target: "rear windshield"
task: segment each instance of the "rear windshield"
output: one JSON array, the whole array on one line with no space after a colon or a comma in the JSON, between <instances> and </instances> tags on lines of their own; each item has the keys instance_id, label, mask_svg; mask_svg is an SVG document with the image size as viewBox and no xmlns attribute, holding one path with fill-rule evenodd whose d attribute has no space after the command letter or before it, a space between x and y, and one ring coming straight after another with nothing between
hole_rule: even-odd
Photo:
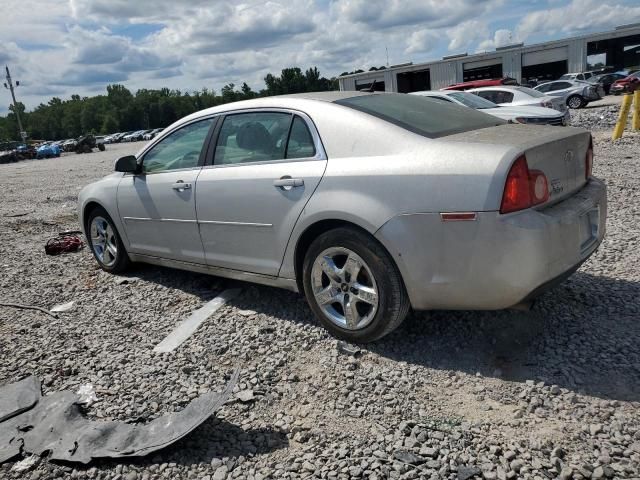
<instances>
[{"instance_id":1,"label":"rear windshield","mask_svg":"<svg viewBox=\"0 0 640 480\"><path fill-rule=\"evenodd\" d=\"M426 97L402 94L387 93L356 96L339 100L335 103L372 115L413 132L427 137L432 138L499 125L506 123L498 118L458 105L439 102Z\"/></svg>"},{"instance_id":2,"label":"rear windshield","mask_svg":"<svg viewBox=\"0 0 640 480\"><path fill-rule=\"evenodd\" d=\"M515 88L521 92L526 94L532 97L538 98L545 97L546 95L536 90L526 87L519 86L517 87L513 87Z\"/></svg>"},{"instance_id":3,"label":"rear windshield","mask_svg":"<svg viewBox=\"0 0 640 480\"><path fill-rule=\"evenodd\" d=\"M499 108L498 105L488 100L471 93L465 92L454 92L447 95L457 100L461 103L468 107L479 109L495 108Z\"/></svg>"}]
</instances>

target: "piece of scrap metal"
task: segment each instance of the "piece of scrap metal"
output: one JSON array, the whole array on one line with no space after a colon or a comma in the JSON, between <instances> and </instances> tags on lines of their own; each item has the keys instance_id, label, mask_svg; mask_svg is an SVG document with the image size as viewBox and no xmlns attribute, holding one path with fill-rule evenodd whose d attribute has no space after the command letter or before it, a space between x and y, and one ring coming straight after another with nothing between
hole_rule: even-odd
<instances>
[{"instance_id":1,"label":"piece of scrap metal","mask_svg":"<svg viewBox=\"0 0 640 480\"><path fill-rule=\"evenodd\" d=\"M224 390L220 393L210 392L195 399L181 411L162 416L146 424L130 424L119 421L93 421L84 417L79 405L80 396L68 390L41 397L33 407L0 423L0 463L7 461L24 452L39 455L49 452L50 459L74 462L87 463L96 458L115 458L143 456L166 447L187 435L211 416L228 400L239 378L239 368L236 368ZM14 384L0 388L0 398L4 398L4 392L12 388L20 393L31 391L33 385L18 387Z\"/></svg>"},{"instance_id":2,"label":"piece of scrap metal","mask_svg":"<svg viewBox=\"0 0 640 480\"><path fill-rule=\"evenodd\" d=\"M41 382L34 376L30 376L20 381L0 388L0 423L23 412L32 408L41 398Z\"/></svg>"}]
</instances>

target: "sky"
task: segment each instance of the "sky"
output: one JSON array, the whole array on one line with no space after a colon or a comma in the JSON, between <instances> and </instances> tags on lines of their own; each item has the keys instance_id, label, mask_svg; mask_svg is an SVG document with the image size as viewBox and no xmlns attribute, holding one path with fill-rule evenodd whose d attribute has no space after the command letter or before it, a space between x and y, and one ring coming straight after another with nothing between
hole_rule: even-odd
<instances>
[{"instance_id":1,"label":"sky","mask_svg":"<svg viewBox=\"0 0 640 480\"><path fill-rule=\"evenodd\" d=\"M640 3L636 0L245 0L238 2L215 0L3 0L0 21L0 65L8 64L15 79L21 81L16 96L31 109L55 96L65 99L74 94L90 96L105 93L108 83L121 83L131 89L168 87L190 92L205 87L219 91L224 84L246 82L256 90L264 88L263 77L270 72L276 74L284 67L297 66L305 69L316 65L325 77L336 76L343 72L383 65L391 65L411 61L418 63L457 53L487 51L515 42L534 43L579 34L610 29L616 26L640 21ZM0 114L6 114L10 99L9 91L0 89Z\"/></svg>"}]
</instances>

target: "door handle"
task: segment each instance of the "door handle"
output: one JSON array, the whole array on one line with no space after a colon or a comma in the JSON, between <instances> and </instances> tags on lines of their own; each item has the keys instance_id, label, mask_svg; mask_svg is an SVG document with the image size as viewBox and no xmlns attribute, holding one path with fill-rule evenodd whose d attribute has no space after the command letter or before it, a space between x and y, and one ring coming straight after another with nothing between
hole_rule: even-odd
<instances>
[{"instance_id":1,"label":"door handle","mask_svg":"<svg viewBox=\"0 0 640 480\"><path fill-rule=\"evenodd\" d=\"M281 179L274 180L273 185L276 187L283 188L283 189L288 187L288 189L295 187L299 187L304 186L304 179L285 177L279 178Z\"/></svg>"},{"instance_id":2,"label":"door handle","mask_svg":"<svg viewBox=\"0 0 640 480\"><path fill-rule=\"evenodd\" d=\"M192 187L191 183L186 183L182 180L179 180L171 186L174 190L181 191L187 190L192 188Z\"/></svg>"}]
</instances>

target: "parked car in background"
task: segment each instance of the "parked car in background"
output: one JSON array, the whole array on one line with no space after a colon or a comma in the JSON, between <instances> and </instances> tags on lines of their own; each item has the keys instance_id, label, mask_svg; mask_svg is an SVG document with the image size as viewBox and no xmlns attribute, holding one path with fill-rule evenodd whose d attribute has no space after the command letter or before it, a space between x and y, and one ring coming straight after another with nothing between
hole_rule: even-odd
<instances>
[{"instance_id":1,"label":"parked car in background","mask_svg":"<svg viewBox=\"0 0 640 480\"><path fill-rule=\"evenodd\" d=\"M610 92L615 95L618 95L624 93L632 93L640 88L640 71L638 72L632 73L626 77L617 80L611 85Z\"/></svg>"},{"instance_id":2,"label":"parked car in background","mask_svg":"<svg viewBox=\"0 0 640 480\"><path fill-rule=\"evenodd\" d=\"M582 81L556 80L558 81L547 82L539 85L533 89L543 94L562 98L568 107L574 109L585 107L589 102L599 100L606 95L602 86L598 84L592 84Z\"/></svg>"},{"instance_id":3,"label":"parked car in background","mask_svg":"<svg viewBox=\"0 0 640 480\"><path fill-rule=\"evenodd\" d=\"M131 262L145 262L303 291L313 312L331 333L352 342L372 342L397 328L410 309L503 309L526 302L574 272L601 245L605 232L607 205L605 183L592 177L593 147L590 133L584 129L512 124L466 107L403 94L336 91L261 98L231 103L194 113L176 122L134 155L116 160L115 173L89 185L79 193L79 222L99 267L113 273L124 271Z\"/></svg>"},{"instance_id":4,"label":"parked car in background","mask_svg":"<svg viewBox=\"0 0 640 480\"><path fill-rule=\"evenodd\" d=\"M469 90L469 92L486 99L500 106L539 106L547 108L551 108L564 113L567 109L565 102L560 98L545 95L533 89L521 86L498 86L494 87L485 87Z\"/></svg>"},{"instance_id":5,"label":"parked car in background","mask_svg":"<svg viewBox=\"0 0 640 480\"><path fill-rule=\"evenodd\" d=\"M625 75L617 73L607 73L603 74L595 75L588 79L588 83L597 84L602 86L604 93L608 95L610 92L611 87L615 81L625 78Z\"/></svg>"},{"instance_id":6,"label":"parked car in background","mask_svg":"<svg viewBox=\"0 0 640 480\"><path fill-rule=\"evenodd\" d=\"M127 142L133 142L142 140L143 135L148 131L145 130L140 130L129 133L122 138L122 141Z\"/></svg>"},{"instance_id":7,"label":"parked car in background","mask_svg":"<svg viewBox=\"0 0 640 480\"><path fill-rule=\"evenodd\" d=\"M570 120L570 114L568 109L563 113L551 108L547 108L538 106L500 106L488 100L468 92L452 90L442 90L440 91L430 91L412 92L411 95L415 95L424 96L433 99L453 103L472 108L508 121L519 123L534 124L544 124L566 126Z\"/></svg>"},{"instance_id":8,"label":"parked car in background","mask_svg":"<svg viewBox=\"0 0 640 480\"><path fill-rule=\"evenodd\" d=\"M64 141L62 145L62 147L63 151L68 152L74 151L77 143L76 139L69 139L65 141Z\"/></svg>"},{"instance_id":9,"label":"parked car in background","mask_svg":"<svg viewBox=\"0 0 640 480\"><path fill-rule=\"evenodd\" d=\"M46 143L39 146L36 150L36 158L40 159L45 158L60 157L61 153L60 147L56 143L52 142L50 143Z\"/></svg>"},{"instance_id":10,"label":"parked car in background","mask_svg":"<svg viewBox=\"0 0 640 480\"><path fill-rule=\"evenodd\" d=\"M143 135L143 140L149 140L153 139L157 135L164 129L161 128L157 128L149 131Z\"/></svg>"},{"instance_id":11,"label":"parked car in background","mask_svg":"<svg viewBox=\"0 0 640 480\"><path fill-rule=\"evenodd\" d=\"M578 73L568 73L561 76L558 80L567 80L571 81L580 80L584 81L592 77L594 73L590 72L580 72Z\"/></svg>"},{"instance_id":12,"label":"parked car in background","mask_svg":"<svg viewBox=\"0 0 640 480\"><path fill-rule=\"evenodd\" d=\"M473 88L477 88L489 86L512 85L518 85L517 80L509 77L503 77L505 78L493 79L482 79L464 82L449 86L442 89L443 90L468 90Z\"/></svg>"}]
</instances>

